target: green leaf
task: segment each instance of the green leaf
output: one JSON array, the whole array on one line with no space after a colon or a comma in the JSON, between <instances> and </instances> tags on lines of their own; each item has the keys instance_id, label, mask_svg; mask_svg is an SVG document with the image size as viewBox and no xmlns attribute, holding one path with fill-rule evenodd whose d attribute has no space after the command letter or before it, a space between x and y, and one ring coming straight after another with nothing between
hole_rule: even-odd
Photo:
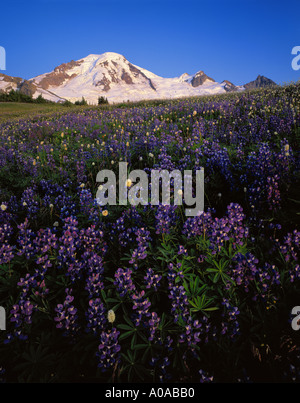
<instances>
[{"instance_id":1,"label":"green leaf","mask_svg":"<svg viewBox=\"0 0 300 403\"><path fill-rule=\"evenodd\" d=\"M136 344L133 348L136 350L141 350L149 347L149 344Z\"/></svg>"},{"instance_id":2,"label":"green leaf","mask_svg":"<svg viewBox=\"0 0 300 403\"><path fill-rule=\"evenodd\" d=\"M203 310L208 311L212 311L219 310L219 307L208 307L210 308L206 308Z\"/></svg>"},{"instance_id":3,"label":"green leaf","mask_svg":"<svg viewBox=\"0 0 300 403\"><path fill-rule=\"evenodd\" d=\"M133 333L132 329L131 331L128 331L124 333L119 336L119 340L123 340L129 337L133 334Z\"/></svg>"},{"instance_id":4,"label":"green leaf","mask_svg":"<svg viewBox=\"0 0 300 403\"><path fill-rule=\"evenodd\" d=\"M118 302L119 304L119 300L114 298L108 298L104 301L107 303L113 303Z\"/></svg>"},{"instance_id":5,"label":"green leaf","mask_svg":"<svg viewBox=\"0 0 300 403\"><path fill-rule=\"evenodd\" d=\"M134 324L133 324L127 315L124 315L124 319L128 324L131 328L135 328Z\"/></svg>"},{"instance_id":6,"label":"green leaf","mask_svg":"<svg viewBox=\"0 0 300 403\"><path fill-rule=\"evenodd\" d=\"M125 330L129 330L133 331L134 330L131 326L124 324L120 324L116 326L118 327L117 328Z\"/></svg>"},{"instance_id":7,"label":"green leaf","mask_svg":"<svg viewBox=\"0 0 300 403\"><path fill-rule=\"evenodd\" d=\"M207 268L206 271L210 273L220 272L219 271L219 270L214 268Z\"/></svg>"},{"instance_id":8,"label":"green leaf","mask_svg":"<svg viewBox=\"0 0 300 403\"><path fill-rule=\"evenodd\" d=\"M141 359L141 362L144 363L145 363L145 362L147 358L147 356L151 348L149 345L145 350Z\"/></svg>"},{"instance_id":9,"label":"green leaf","mask_svg":"<svg viewBox=\"0 0 300 403\"><path fill-rule=\"evenodd\" d=\"M136 331L133 335L131 342L131 348L133 351L136 342L137 336Z\"/></svg>"}]
</instances>

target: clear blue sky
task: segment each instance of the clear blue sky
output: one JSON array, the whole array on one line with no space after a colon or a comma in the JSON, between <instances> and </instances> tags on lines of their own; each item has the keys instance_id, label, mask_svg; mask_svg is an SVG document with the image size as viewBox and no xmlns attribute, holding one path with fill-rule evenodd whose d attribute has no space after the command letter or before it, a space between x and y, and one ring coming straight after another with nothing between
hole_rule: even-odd
<instances>
[{"instance_id":1,"label":"clear blue sky","mask_svg":"<svg viewBox=\"0 0 300 403\"><path fill-rule=\"evenodd\" d=\"M256 78L258 74L264 75L279 83L294 81L300 79L300 70L294 71L291 67L291 51L294 46L300 46L300 0L213 0L209 1L193 0L178 1L174 0L45 0L27 1L1 0L0 11L0 45L6 48L6 69L3 73L28 79L51 70L61 63L79 59L92 53L99 54L109 51L123 54L131 62L164 77L174 77L186 72L190 74L203 70L218 82L227 79L236 84L243 84Z\"/></svg>"}]
</instances>

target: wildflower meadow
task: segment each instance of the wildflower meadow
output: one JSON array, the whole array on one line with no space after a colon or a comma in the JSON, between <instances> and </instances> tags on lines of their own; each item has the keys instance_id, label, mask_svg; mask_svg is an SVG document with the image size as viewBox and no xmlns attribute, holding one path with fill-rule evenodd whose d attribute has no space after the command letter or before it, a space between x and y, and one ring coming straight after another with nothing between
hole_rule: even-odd
<instances>
[{"instance_id":1,"label":"wildflower meadow","mask_svg":"<svg viewBox=\"0 0 300 403\"><path fill-rule=\"evenodd\" d=\"M204 97L89 107L1 122L0 128L0 305L6 311L6 329L0 331L0 380L4 382L246 382L300 382L300 332L292 326L292 309L300 304L299 228L300 140L300 84L296 83L272 88ZM152 170L204 170L204 212L196 217L186 217L184 205L174 205L172 193L170 205L99 205L96 200L98 172L107 168L117 174L118 162L127 162L130 170L142 170L150 175Z\"/></svg>"}]
</instances>

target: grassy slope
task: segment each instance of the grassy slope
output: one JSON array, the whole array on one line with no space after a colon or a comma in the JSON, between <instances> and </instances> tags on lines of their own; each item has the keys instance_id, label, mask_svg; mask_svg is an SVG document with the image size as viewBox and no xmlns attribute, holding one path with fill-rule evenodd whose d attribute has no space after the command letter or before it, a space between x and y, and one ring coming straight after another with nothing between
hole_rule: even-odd
<instances>
[{"instance_id":1,"label":"grassy slope","mask_svg":"<svg viewBox=\"0 0 300 403\"><path fill-rule=\"evenodd\" d=\"M33 117L37 115L43 114L44 115L58 112L65 113L72 111L78 111L82 109L90 109L94 106L75 106L67 107L60 104L40 104L28 103L0 102L0 123L2 123L9 120L27 118Z\"/></svg>"},{"instance_id":2,"label":"grassy slope","mask_svg":"<svg viewBox=\"0 0 300 403\"><path fill-rule=\"evenodd\" d=\"M9 120L25 118L30 118L40 114L49 114L58 112L65 113L63 112L78 111L84 109L100 108L106 109L123 108L162 106L171 102L180 102L185 100L185 98L177 98L179 99L167 100L149 100L134 102L130 102L104 105L98 106L100 105L73 106L67 107L60 104L43 104L12 102L0 102L0 123L2 123ZM216 99L220 100L224 97L237 96L238 93L228 93L224 94L202 96L203 100L209 100ZM190 97L186 99L194 99Z\"/></svg>"},{"instance_id":3,"label":"grassy slope","mask_svg":"<svg viewBox=\"0 0 300 403\"><path fill-rule=\"evenodd\" d=\"M73 111L79 111L83 109L103 108L111 110L117 108L121 108L148 107L163 106L167 104L181 102L185 100L192 100L199 97L187 97L187 98L164 99L147 100L143 101L120 103L114 104L92 105L80 106L76 105L67 107L60 104L51 103L47 104L24 103L16 102L0 102L0 124L7 121L15 119L30 118L41 114L44 116L53 113L67 113ZM253 89L247 91L208 95L200 97L204 101L220 101L225 98L238 97L243 95L263 91L263 89Z\"/></svg>"},{"instance_id":4,"label":"grassy slope","mask_svg":"<svg viewBox=\"0 0 300 403\"><path fill-rule=\"evenodd\" d=\"M0 103L0 123L4 122L4 121L13 119L18 118L28 117L32 115L43 113L54 112L58 111L62 109L67 109L62 106L57 104L40 104L20 103L9 102L5 103Z\"/></svg>"}]
</instances>

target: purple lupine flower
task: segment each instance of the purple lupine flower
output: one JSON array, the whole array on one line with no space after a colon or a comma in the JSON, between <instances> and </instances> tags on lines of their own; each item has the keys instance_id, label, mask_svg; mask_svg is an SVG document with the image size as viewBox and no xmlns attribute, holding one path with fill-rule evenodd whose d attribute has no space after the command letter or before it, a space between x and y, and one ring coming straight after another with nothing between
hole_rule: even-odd
<instances>
[{"instance_id":1,"label":"purple lupine flower","mask_svg":"<svg viewBox=\"0 0 300 403\"><path fill-rule=\"evenodd\" d=\"M107 331L103 331L100 335L100 343L98 346L98 351L96 355L98 359L98 367L104 372L110 369L118 363L120 359L120 353L121 348L118 342L118 337L120 332L115 329L117 328L113 328Z\"/></svg>"},{"instance_id":2,"label":"purple lupine flower","mask_svg":"<svg viewBox=\"0 0 300 403\"><path fill-rule=\"evenodd\" d=\"M82 213L84 213L88 218L91 221L95 224L97 224L100 222L99 211L99 207L96 200L92 195L91 191L87 189L84 189L80 188L79 201Z\"/></svg>"},{"instance_id":3,"label":"purple lupine flower","mask_svg":"<svg viewBox=\"0 0 300 403\"><path fill-rule=\"evenodd\" d=\"M31 290L31 289L36 287L37 281L36 279L37 275L30 275L28 272L25 276L25 278L20 278L19 282L16 284L20 287L22 287L22 293L23 295L27 295Z\"/></svg>"},{"instance_id":4,"label":"purple lupine flower","mask_svg":"<svg viewBox=\"0 0 300 403\"><path fill-rule=\"evenodd\" d=\"M23 255L27 258L25 259L30 259L36 253L36 249L33 243L33 240L35 236L34 232L30 229L29 230L28 225L29 223L27 218L26 217L24 223L18 225L19 233L18 231L17 243L19 246L19 250L17 253L18 257Z\"/></svg>"},{"instance_id":5,"label":"purple lupine flower","mask_svg":"<svg viewBox=\"0 0 300 403\"><path fill-rule=\"evenodd\" d=\"M209 383L213 382L214 377L209 375L208 374L207 372L201 369L199 370L200 378L200 383Z\"/></svg>"},{"instance_id":6,"label":"purple lupine flower","mask_svg":"<svg viewBox=\"0 0 300 403\"><path fill-rule=\"evenodd\" d=\"M224 246L226 241L232 240L232 245L235 250L239 245L243 245L244 239L248 237L248 228L243 226L243 221L244 217L243 210L241 206L237 204L231 203L228 207L226 216L219 219L215 218L212 222L210 227L208 231L208 234L213 254L221 250L222 246Z\"/></svg>"},{"instance_id":7,"label":"purple lupine flower","mask_svg":"<svg viewBox=\"0 0 300 403\"><path fill-rule=\"evenodd\" d=\"M151 357L149 364L150 366L155 368L155 372L157 373L159 382L163 383L169 381L171 378L171 374L167 372L167 368L170 364L170 361L168 357L162 357L157 355L153 357Z\"/></svg>"},{"instance_id":8,"label":"purple lupine flower","mask_svg":"<svg viewBox=\"0 0 300 403\"><path fill-rule=\"evenodd\" d=\"M135 207L123 211L121 215L115 222L111 223L110 230L110 236L113 242L116 237L121 247L126 247L129 243L133 243L136 239L136 234L142 224L141 218ZM127 227L128 224L128 229Z\"/></svg>"},{"instance_id":9,"label":"purple lupine flower","mask_svg":"<svg viewBox=\"0 0 300 403\"><path fill-rule=\"evenodd\" d=\"M47 228L45 229L40 229L37 234L36 236L33 240L33 244L35 245L37 250L38 250L42 253L46 253L51 249L56 249L58 248L57 241L57 237L55 233L53 233L51 229Z\"/></svg>"},{"instance_id":10,"label":"purple lupine flower","mask_svg":"<svg viewBox=\"0 0 300 403\"><path fill-rule=\"evenodd\" d=\"M171 376L167 371L167 368L171 363L169 359L169 357L164 357L161 364L160 364L158 368L159 370L159 381L162 382L166 382L170 380Z\"/></svg>"},{"instance_id":11,"label":"purple lupine flower","mask_svg":"<svg viewBox=\"0 0 300 403\"><path fill-rule=\"evenodd\" d=\"M228 333L228 334L231 339L235 339L237 335L241 334L240 333L240 329L238 320L238 316L240 312L237 307L232 306L229 301L225 298L223 298L222 304L226 309L224 314L222 314L223 318L224 318L221 324L222 329L221 330L221 334L225 334Z\"/></svg>"},{"instance_id":12,"label":"purple lupine flower","mask_svg":"<svg viewBox=\"0 0 300 403\"><path fill-rule=\"evenodd\" d=\"M259 269L257 268L258 260L253 254L247 252L245 256L240 253L238 253L233 257L232 262L231 270L230 274L231 278L237 286L243 287L246 292L249 292L249 288L251 284L255 281L256 275ZM230 287L232 284L227 285Z\"/></svg>"},{"instance_id":13,"label":"purple lupine flower","mask_svg":"<svg viewBox=\"0 0 300 403\"><path fill-rule=\"evenodd\" d=\"M57 304L55 311L57 314L53 321L57 322L56 327L61 329L64 331L63 334L65 336L69 336L74 337L77 333L79 329L77 322L77 309L71 304L75 298L71 294L73 289L65 289L66 295L65 300L63 304Z\"/></svg>"},{"instance_id":14,"label":"purple lupine flower","mask_svg":"<svg viewBox=\"0 0 300 403\"><path fill-rule=\"evenodd\" d=\"M269 209L273 211L277 211L280 207L281 197L279 187L279 175L275 174L274 176L270 177L267 178L267 200L269 205Z\"/></svg>"},{"instance_id":15,"label":"purple lupine flower","mask_svg":"<svg viewBox=\"0 0 300 403\"><path fill-rule=\"evenodd\" d=\"M156 312L152 312L151 315L150 319L148 321L149 331L150 335L148 338L149 341L153 341L160 322L160 318L158 316Z\"/></svg>"},{"instance_id":16,"label":"purple lupine flower","mask_svg":"<svg viewBox=\"0 0 300 403\"><path fill-rule=\"evenodd\" d=\"M187 219L184 224L182 233L188 238L192 238L198 236L203 235L205 236L207 232L210 227L213 220L212 215L212 211L208 210L207 212L203 212L200 216L191 217L187 218Z\"/></svg>"},{"instance_id":17,"label":"purple lupine flower","mask_svg":"<svg viewBox=\"0 0 300 403\"><path fill-rule=\"evenodd\" d=\"M13 232L12 226L6 223L2 223L4 224L0 227L0 265L2 264L9 263L14 257L14 251L15 247L9 244L9 239L10 239Z\"/></svg>"},{"instance_id":18,"label":"purple lupine flower","mask_svg":"<svg viewBox=\"0 0 300 403\"><path fill-rule=\"evenodd\" d=\"M87 175L85 173L85 164L84 160L78 160L76 163L77 176L77 180L78 184L86 183L87 179Z\"/></svg>"},{"instance_id":19,"label":"purple lupine flower","mask_svg":"<svg viewBox=\"0 0 300 403\"><path fill-rule=\"evenodd\" d=\"M7 335L6 342L7 344L15 338L19 338L21 340L27 340L28 336L25 332L25 326L32 323L32 314L34 309L34 305L28 300L20 299L17 304L13 305L13 306L10 312L11 316L10 321L14 324L14 328L12 332Z\"/></svg>"},{"instance_id":20,"label":"purple lupine flower","mask_svg":"<svg viewBox=\"0 0 300 403\"><path fill-rule=\"evenodd\" d=\"M76 257L76 255L80 246L79 232L77 226L78 223L76 219L72 217L65 218L65 223L63 227L63 231L62 235L59 239L59 247L57 260L59 269L65 266L69 268L67 272L70 277L72 282L81 277L81 269L82 265Z\"/></svg>"},{"instance_id":21,"label":"purple lupine flower","mask_svg":"<svg viewBox=\"0 0 300 403\"><path fill-rule=\"evenodd\" d=\"M23 193L21 199L21 206L26 210L28 219L36 218L37 213L39 210L39 205L37 199L36 201L36 196L35 192L33 188L27 188Z\"/></svg>"},{"instance_id":22,"label":"purple lupine flower","mask_svg":"<svg viewBox=\"0 0 300 403\"><path fill-rule=\"evenodd\" d=\"M294 282L295 280L300 278L300 272L298 260L299 260L300 233L300 231L295 230L291 233L289 233L284 237L283 244L278 241L276 242L277 246L284 260L288 266L288 270L291 282Z\"/></svg>"},{"instance_id":23,"label":"purple lupine flower","mask_svg":"<svg viewBox=\"0 0 300 403\"><path fill-rule=\"evenodd\" d=\"M176 213L177 205L171 206L173 205L159 205L156 212L155 216L156 224L156 234L165 234L169 233L172 228L176 225L177 220Z\"/></svg>"},{"instance_id":24,"label":"purple lupine flower","mask_svg":"<svg viewBox=\"0 0 300 403\"><path fill-rule=\"evenodd\" d=\"M188 351L195 355L196 347L201 341L201 336L203 332L203 327L202 323L198 320L194 320L190 315L188 318L185 318L186 325L185 326L185 332L180 334L179 341L180 343L184 343L187 347L187 350L184 355L185 357L187 352Z\"/></svg>"},{"instance_id":25,"label":"purple lupine flower","mask_svg":"<svg viewBox=\"0 0 300 403\"><path fill-rule=\"evenodd\" d=\"M188 306L189 306L187 297L186 292L182 284L175 281L179 276L182 280L183 276L182 272L176 272L172 263L170 263L168 267L169 269L167 274L168 282L169 295L167 296L172 300L171 307L171 312L174 316L174 321L177 322L180 316L185 319L189 314L189 311Z\"/></svg>"},{"instance_id":26,"label":"purple lupine flower","mask_svg":"<svg viewBox=\"0 0 300 403\"><path fill-rule=\"evenodd\" d=\"M80 231L79 236L80 245L83 250L86 257L90 254L92 257L96 254L103 258L107 251L107 244L104 240L104 232L100 229L96 229L96 226L93 224L87 228Z\"/></svg>"},{"instance_id":27,"label":"purple lupine flower","mask_svg":"<svg viewBox=\"0 0 300 403\"><path fill-rule=\"evenodd\" d=\"M21 303L18 305L14 305L10 313L11 313L11 322L14 322L16 327L20 326L24 323L30 324L32 319L31 316L33 309L34 305L29 302L31 301L25 301L22 305Z\"/></svg>"},{"instance_id":28,"label":"purple lupine flower","mask_svg":"<svg viewBox=\"0 0 300 403\"><path fill-rule=\"evenodd\" d=\"M36 274L40 276L41 278L45 278L44 277L47 271L51 266L52 268L52 264L48 256L49 255L45 255L38 258L37 257L36 264L41 266L41 267L37 272Z\"/></svg>"},{"instance_id":29,"label":"purple lupine flower","mask_svg":"<svg viewBox=\"0 0 300 403\"><path fill-rule=\"evenodd\" d=\"M117 291L121 297L124 297L127 293L130 294L136 290L135 285L134 285L131 277L132 271L133 270L119 268L115 273L115 280L114 284L117 288Z\"/></svg>"},{"instance_id":30,"label":"purple lupine flower","mask_svg":"<svg viewBox=\"0 0 300 403\"><path fill-rule=\"evenodd\" d=\"M103 280L103 272L104 270L102 257L94 253L90 254L91 253L87 253L83 255L84 262L81 262L87 266L87 272L88 276L86 280L86 286L85 288L88 292L90 298L100 297L101 291L104 287ZM87 260L86 256L90 256Z\"/></svg>"},{"instance_id":31,"label":"purple lupine flower","mask_svg":"<svg viewBox=\"0 0 300 403\"><path fill-rule=\"evenodd\" d=\"M136 240L138 241L138 245L137 249L134 250L132 254L131 258L132 259L128 262L134 265L134 268L137 268L137 261L145 259L147 255L146 251L149 245L150 240L151 242L150 232L144 228L141 228L137 230L137 236Z\"/></svg>"},{"instance_id":32,"label":"purple lupine flower","mask_svg":"<svg viewBox=\"0 0 300 403\"><path fill-rule=\"evenodd\" d=\"M274 288L280 285L280 274L278 270L275 265L272 265L268 263L265 263L263 267L258 269L256 275L257 285L260 291L254 296L254 301L258 298L263 299L261 300L266 300L268 296L268 292Z\"/></svg>"},{"instance_id":33,"label":"purple lupine flower","mask_svg":"<svg viewBox=\"0 0 300 403\"><path fill-rule=\"evenodd\" d=\"M165 169L171 171L175 169L175 166L173 162L172 161L172 156L167 153L167 149L164 145L161 149L159 156L158 154L159 164L154 165L154 168Z\"/></svg>"},{"instance_id":34,"label":"purple lupine flower","mask_svg":"<svg viewBox=\"0 0 300 403\"><path fill-rule=\"evenodd\" d=\"M92 332L94 335L99 334L103 331L107 323L106 315L104 306L100 298L95 298L97 299L92 299L89 301L89 305L88 309L86 313L87 325L87 329L86 327L87 332Z\"/></svg>"},{"instance_id":35,"label":"purple lupine flower","mask_svg":"<svg viewBox=\"0 0 300 403\"><path fill-rule=\"evenodd\" d=\"M133 306L132 308L135 312L134 316L133 314L135 326L139 326L142 320L143 316L148 317L151 315L148 310L151 305L149 299L144 297L145 293L144 289L140 293L134 294L130 297L133 301Z\"/></svg>"},{"instance_id":36,"label":"purple lupine flower","mask_svg":"<svg viewBox=\"0 0 300 403\"><path fill-rule=\"evenodd\" d=\"M5 241L4 242L0 247L0 265L3 264L9 263L14 257L14 252L13 254L14 248L14 247L7 243L9 242Z\"/></svg>"},{"instance_id":37,"label":"purple lupine flower","mask_svg":"<svg viewBox=\"0 0 300 403\"><path fill-rule=\"evenodd\" d=\"M154 273L153 269L152 268L148 268L146 272L146 276L144 276L146 287L148 289L152 287L153 287L154 291L158 291L157 290L160 284L160 280L162 279L162 276Z\"/></svg>"},{"instance_id":38,"label":"purple lupine flower","mask_svg":"<svg viewBox=\"0 0 300 403\"><path fill-rule=\"evenodd\" d=\"M164 344L168 352L174 351L173 350L173 349L172 345L174 340L169 336L167 336L165 342L165 344Z\"/></svg>"},{"instance_id":39,"label":"purple lupine flower","mask_svg":"<svg viewBox=\"0 0 300 403\"><path fill-rule=\"evenodd\" d=\"M187 256L187 251L183 245L179 245L178 252L177 251L178 255L183 255Z\"/></svg>"}]
</instances>

